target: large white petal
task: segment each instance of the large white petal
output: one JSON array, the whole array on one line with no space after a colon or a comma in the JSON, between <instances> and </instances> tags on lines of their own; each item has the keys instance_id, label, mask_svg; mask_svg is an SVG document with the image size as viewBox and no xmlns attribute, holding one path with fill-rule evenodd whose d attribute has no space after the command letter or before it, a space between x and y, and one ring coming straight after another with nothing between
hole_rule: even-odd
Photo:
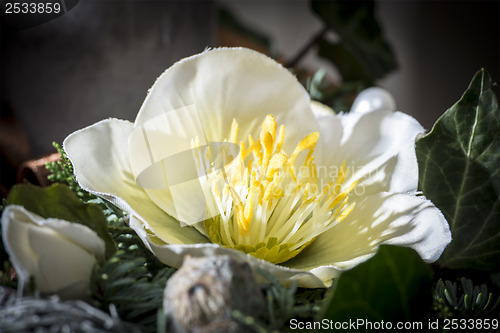
<instances>
[{"instance_id":1,"label":"large white petal","mask_svg":"<svg viewBox=\"0 0 500 333\"><path fill-rule=\"evenodd\" d=\"M138 186L132 173L129 159L128 138L133 128L133 124L129 122L115 119L108 119L73 133L64 140L64 148L74 167L74 171L79 184L88 191L108 200L128 213L136 216L143 220L159 238L168 243L179 244L186 244L206 242L206 238L193 228L189 227L181 227L178 222L153 203L142 187Z\"/></svg>"},{"instance_id":2,"label":"large white petal","mask_svg":"<svg viewBox=\"0 0 500 333\"><path fill-rule=\"evenodd\" d=\"M243 48L222 48L212 50L181 60L165 71L157 80L149 92L135 120L136 127L164 113L173 111L183 107L194 105L200 118L207 142L218 142L230 136L231 123L234 117L240 124L240 138L246 139L248 134L257 135L264 117L270 114L275 116L277 123L287 126L287 137L291 136L299 140L318 128L311 111L309 95L292 74L285 68L270 58L255 51ZM297 142L290 142L290 149L294 148ZM174 124L181 127L183 123Z\"/></svg>"},{"instance_id":3,"label":"large white petal","mask_svg":"<svg viewBox=\"0 0 500 333\"><path fill-rule=\"evenodd\" d=\"M351 113L319 117L321 132L320 140L323 147L322 154L319 159L323 167L340 166L344 160L349 172L348 179L359 181L355 195L362 196L386 191L391 192L415 192L418 184L418 167L415 152L415 137L424 131L421 125L413 118L401 112L383 111L376 110L368 113ZM339 132L339 120L342 128L342 137L339 141L337 134L332 138L331 131Z\"/></svg>"},{"instance_id":4,"label":"large white petal","mask_svg":"<svg viewBox=\"0 0 500 333\"><path fill-rule=\"evenodd\" d=\"M339 270L349 269L373 256L379 245L386 244L399 245L414 248L426 262L432 262L438 259L451 239L451 233L447 222L439 210L429 201L424 198L406 194L381 193L366 197L363 201L357 202L354 210L339 224L320 236L308 247L296 257L285 264L292 268L302 270L311 270L312 273L323 274L323 279L327 277L331 278L338 275Z\"/></svg>"}]
</instances>

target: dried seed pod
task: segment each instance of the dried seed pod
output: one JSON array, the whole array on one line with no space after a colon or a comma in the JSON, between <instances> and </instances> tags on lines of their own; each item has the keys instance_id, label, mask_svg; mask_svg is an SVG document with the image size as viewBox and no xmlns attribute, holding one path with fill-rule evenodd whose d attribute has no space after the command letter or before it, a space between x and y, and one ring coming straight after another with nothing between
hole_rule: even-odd
<instances>
[{"instance_id":1,"label":"dried seed pod","mask_svg":"<svg viewBox=\"0 0 500 333\"><path fill-rule=\"evenodd\" d=\"M171 318L172 328L175 332L210 332L214 322L225 326L224 331L242 332L244 328L242 324L233 321L231 314L233 310L238 310L243 313L254 317L259 316L265 308L265 301L260 289L255 281L252 270L246 263L240 263L227 256L218 256L194 258L187 256L182 266L168 281L164 294L164 308L167 315Z\"/></svg>"}]
</instances>

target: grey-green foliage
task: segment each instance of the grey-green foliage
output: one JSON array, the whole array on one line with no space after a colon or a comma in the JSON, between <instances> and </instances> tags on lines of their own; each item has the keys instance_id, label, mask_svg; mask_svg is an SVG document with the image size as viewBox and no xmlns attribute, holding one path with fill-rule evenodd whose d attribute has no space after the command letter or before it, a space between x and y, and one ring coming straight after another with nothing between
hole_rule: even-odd
<instances>
[{"instance_id":1,"label":"grey-green foliage","mask_svg":"<svg viewBox=\"0 0 500 333\"><path fill-rule=\"evenodd\" d=\"M471 318L484 317L495 312L498 316L498 309L500 298L489 291L485 283L478 286L473 284L472 280L461 278L458 283L440 279L437 283L434 292L434 309L439 312L440 318Z\"/></svg>"},{"instance_id":2,"label":"grey-green foliage","mask_svg":"<svg viewBox=\"0 0 500 333\"><path fill-rule=\"evenodd\" d=\"M157 316L162 307L163 292L168 278L176 270L160 263L144 246L139 238L130 227L110 227L110 232L119 249L104 265L97 267L93 274L91 282L91 293L94 305L106 310L112 303L115 307L120 318L133 323L140 327L143 332L156 331Z\"/></svg>"},{"instance_id":3,"label":"grey-green foliage","mask_svg":"<svg viewBox=\"0 0 500 333\"><path fill-rule=\"evenodd\" d=\"M119 251L101 267L97 269L93 277L91 286L92 290L92 296L96 305L104 309L108 308L112 304L116 307L119 317L126 321L131 322L140 327L144 331L156 331L157 313L162 307L163 292L168 278L173 272L173 268L165 267L154 274L147 269L145 259L140 257L133 259L126 258L124 251Z\"/></svg>"},{"instance_id":4,"label":"grey-green foliage","mask_svg":"<svg viewBox=\"0 0 500 333\"><path fill-rule=\"evenodd\" d=\"M431 200L443 213L449 223L453 239L439 260L440 265L451 268L493 269L500 264L500 112L492 86L491 78L485 70L481 70L475 76L460 100L443 114L436 123L430 133L416 142L416 151L419 168L419 186L427 198Z\"/></svg>"},{"instance_id":5,"label":"grey-green foliage","mask_svg":"<svg viewBox=\"0 0 500 333\"><path fill-rule=\"evenodd\" d=\"M261 288L266 298L267 306L263 316L259 318L254 318L246 315L238 311L233 311L233 317L237 320L243 323L258 333L275 332L283 332L287 327L291 319L296 319L311 320L316 317L321 308L325 292L325 289L300 289L294 284L288 287L283 286L279 281L266 271L258 269L258 273L268 281L261 284Z\"/></svg>"}]
</instances>

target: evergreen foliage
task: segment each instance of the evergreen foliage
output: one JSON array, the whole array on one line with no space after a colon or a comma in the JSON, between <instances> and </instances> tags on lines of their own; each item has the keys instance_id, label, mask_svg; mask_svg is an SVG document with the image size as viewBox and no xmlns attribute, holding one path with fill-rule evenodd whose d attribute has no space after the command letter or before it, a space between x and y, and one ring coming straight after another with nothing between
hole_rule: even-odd
<instances>
[{"instance_id":1,"label":"evergreen foliage","mask_svg":"<svg viewBox=\"0 0 500 333\"><path fill-rule=\"evenodd\" d=\"M448 280L443 281L441 278L436 284L434 292L434 310L438 312L439 317L444 318L483 318L493 314L493 318L497 318L494 313L496 310L498 315L498 307L500 303L500 297L488 291L486 284L474 285L472 280L465 278L461 278L456 282L452 282Z\"/></svg>"}]
</instances>

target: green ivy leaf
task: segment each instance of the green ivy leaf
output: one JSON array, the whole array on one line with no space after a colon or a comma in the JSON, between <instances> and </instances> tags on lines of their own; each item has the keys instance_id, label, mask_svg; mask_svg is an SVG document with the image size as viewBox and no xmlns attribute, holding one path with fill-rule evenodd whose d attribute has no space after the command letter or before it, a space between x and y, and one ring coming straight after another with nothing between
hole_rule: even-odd
<instances>
[{"instance_id":1,"label":"green ivy leaf","mask_svg":"<svg viewBox=\"0 0 500 333\"><path fill-rule=\"evenodd\" d=\"M374 257L350 270L345 272L336 280L325 301L328 306L325 317L335 322L346 322L362 319L372 322L390 321L394 324L398 321L406 321L422 319L428 310L432 301L432 282L429 268L414 250L407 248L385 245L380 247L378 252ZM366 327L357 327L365 332L371 330Z\"/></svg>"},{"instance_id":2,"label":"green ivy leaf","mask_svg":"<svg viewBox=\"0 0 500 333\"><path fill-rule=\"evenodd\" d=\"M419 185L425 196L441 209L449 224L453 239L444 252L438 264L450 268L491 269L499 265L500 259L500 111L492 87L491 79L486 71L481 70L475 76L460 100L443 114L433 127L432 131L417 142L416 149L419 168Z\"/></svg>"},{"instance_id":3,"label":"green ivy leaf","mask_svg":"<svg viewBox=\"0 0 500 333\"><path fill-rule=\"evenodd\" d=\"M86 204L77 198L68 186L60 184L55 184L49 187L44 188L28 184L18 184L13 187L10 192L7 200L9 204L14 204L23 206L28 210L45 218L56 218L85 225L93 230L105 241L106 249L106 257L109 258L116 250L116 246L108 232L106 219L100 208L92 204Z\"/></svg>"},{"instance_id":4,"label":"green ivy leaf","mask_svg":"<svg viewBox=\"0 0 500 333\"><path fill-rule=\"evenodd\" d=\"M375 1L335 1L313 0L311 4L313 10L324 22L338 34L341 40L340 44L334 45L323 39L319 44L319 54L332 61L342 73L350 79L355 79L373 80L381 78L389 72L397 68L397 61L391 48L384 38L380 27L375 16ZM343 69L346 64L348 68ZM353 75L360 75L354 78Z\"/></svg>"}]
</instances>

